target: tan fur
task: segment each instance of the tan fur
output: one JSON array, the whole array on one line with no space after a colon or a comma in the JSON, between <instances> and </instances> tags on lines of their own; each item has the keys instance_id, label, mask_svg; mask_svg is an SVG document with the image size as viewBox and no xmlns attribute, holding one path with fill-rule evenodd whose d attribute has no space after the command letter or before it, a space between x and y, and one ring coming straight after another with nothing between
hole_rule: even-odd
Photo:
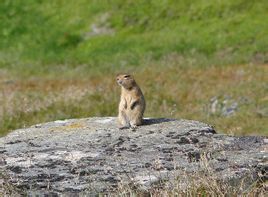
<instances>
[{"instance_id":1,"label":"tan fur","mask_svg":"<svg viewBox=\"0 0 268 197\"><path fill-rule=\"evenodd\" d=\"M142 124L142 120L146 105L145 103L145 99L141 90L137 84L132 76L127 74L119 74L116 79L118 84L121 86L121 96L119 105L119 109L118 120L120 128L125 128L130 126L131 128L135 128L140 125Z\"/></svg>"}]
</instances>

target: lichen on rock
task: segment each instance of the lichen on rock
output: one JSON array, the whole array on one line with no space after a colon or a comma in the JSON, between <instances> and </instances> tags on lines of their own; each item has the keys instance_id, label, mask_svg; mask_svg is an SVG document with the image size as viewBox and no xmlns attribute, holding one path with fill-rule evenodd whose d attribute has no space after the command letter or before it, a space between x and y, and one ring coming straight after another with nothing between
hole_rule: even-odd
<instances>
[{"instance_id":1,"label":"lichen on rock","mask_svg":"<svg viewBox=\"0 0 268 197\"><path fill-rule=\"evenodd\" d=\"M185 174L191 174L204 173L219 181L228 182L234 185L238 184L244 179L245 185L249 185L260 179L267 180L267 173L268 145L267 138L254 136L242 137L237 137L219 134L209 125L197 121L168 119L145 119L144 124L134 131L130 129L120 130L116 127L116 121L114 117L76 119L56 121L40 124L14 131L4 137L0 138L0 151L1 155L0 166L1 174L5 174L6 181L23 192L31 195L36 194L64 194L73 193L94 194L113 191L120 185L128 184L146 190L162 181L172 183L183 176L183 182L187 182Z\"/></svg>"}]
</instances>

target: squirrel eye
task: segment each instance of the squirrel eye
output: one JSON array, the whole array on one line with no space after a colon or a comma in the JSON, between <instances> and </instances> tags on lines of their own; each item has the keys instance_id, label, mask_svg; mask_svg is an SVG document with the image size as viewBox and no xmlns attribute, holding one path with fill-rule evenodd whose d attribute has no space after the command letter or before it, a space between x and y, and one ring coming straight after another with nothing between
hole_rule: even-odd
<instances>
[{"instance_id":1,"label":"squirrel eye","mask_svg":"<svg viewBox=\"0 0 268 197\"><path fill-rule=\"evenodd\" d=\"M125 75L124 78L127 78L131 75Z\"/></svg>"}]
</instances>

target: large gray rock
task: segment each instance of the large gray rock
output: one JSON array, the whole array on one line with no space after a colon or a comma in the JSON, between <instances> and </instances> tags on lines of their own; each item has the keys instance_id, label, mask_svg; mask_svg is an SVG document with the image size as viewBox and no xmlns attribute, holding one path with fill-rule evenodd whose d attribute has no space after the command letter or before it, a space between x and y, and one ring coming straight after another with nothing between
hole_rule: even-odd
<instances>
[{"instance_id":1,"label":"large gray rock","mask_svg":"<svg viewBox=\"0 0 268 197\"><path fill-rule=\"evenodd\" d=\"M33 195L38 194L44 195L49 194L68 194L73 193L94 194L111 191L120 185L134 185L144 190L166 179L170 185L179 177L184 177L180 184L187 183L185 173L190 175L201 173L212 176L217 180L234 184L239 184L243 179L247 186L261 178L267 181L268 139L264 137L234 137L216 133L211 126L197 121L162 119L146 119L144 125L139 127L134 131L129 129L123 130L117 130L115 118L111 117L104 118L93 118L50 122L15 131L0 139L0 166L2 177L2 185L11 185L20 191Z\"/></svg>"}]
</instances>

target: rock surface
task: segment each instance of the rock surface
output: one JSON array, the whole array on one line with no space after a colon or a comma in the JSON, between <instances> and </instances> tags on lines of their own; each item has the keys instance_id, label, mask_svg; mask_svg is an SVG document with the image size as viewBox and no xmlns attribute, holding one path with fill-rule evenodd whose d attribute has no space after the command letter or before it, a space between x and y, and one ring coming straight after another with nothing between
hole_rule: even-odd
<instances>
[{"instance_id":1,"label":"rock surface","mask_svg":"<svg viewBox=\"0 0 268 197\"><path fill-rule=\"evenodd\" d=\"M74 194L94 194L111 191L119 185L130 184L138 186L143 189L149 189L152 185L164 180L174 181L179 176L186 173L191 174L206 173L218 180L235 184L242 180L246 180L246 184L251 184L261 178L267 181L268 157L268 139L264 137L236 137L219 134L209 125L197 121L162 119L146 119L144 125L139 127L134 131L129 129L123 130L117 130L114 117L94 118L58 121L35 125L29 128L19 129L0 139L0 173L5 175L5 184L10 184L31 195Z\"/></svg>"}]
</instances>

